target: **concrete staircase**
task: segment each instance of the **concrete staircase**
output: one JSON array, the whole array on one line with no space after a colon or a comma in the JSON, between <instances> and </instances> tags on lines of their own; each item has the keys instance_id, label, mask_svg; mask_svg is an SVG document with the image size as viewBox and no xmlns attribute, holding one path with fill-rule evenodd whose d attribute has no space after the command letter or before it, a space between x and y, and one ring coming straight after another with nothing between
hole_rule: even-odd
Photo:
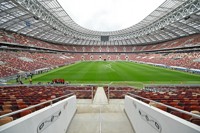
<instances>
[{"instance_id":1,"label":"concrete staircase","mask_svg":"<svg viewBox=\"0 0 200 133\"><path fill-rule=\"evenodd\" d=\"M93 102L90 100L86 100L78 99L77 102L77 112L74 117L66 133L134 133L134 132L128 119L124 111L124 100L110 100L109 103L104 91L103 88L99 87L96 92Z\"/></svg>"}]
</instances>

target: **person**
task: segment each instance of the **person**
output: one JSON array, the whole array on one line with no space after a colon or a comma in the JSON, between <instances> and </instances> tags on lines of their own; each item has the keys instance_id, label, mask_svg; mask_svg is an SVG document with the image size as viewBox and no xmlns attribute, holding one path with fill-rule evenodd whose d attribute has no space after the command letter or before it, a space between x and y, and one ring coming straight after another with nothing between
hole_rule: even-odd
<instances>
[{"instance_id":1,"label":"person","mask_svg":"<svg viewBox=\"0 0 200 133\"><path fill-rule=\"evenodd\" d=\"M23 84L22 80L20 80L19 83L22 84Z\"/></svg>"},{"instance_id":2,"label":"person","mask_svg":"<svg viewBox=\"0 0 200 133\"><path fill-rule=\"evenodd\" d=\"M25 74L25 79L26 81L28 76L26 72Z\"/></svg>"},{"instance_id":3,"label":"person","mask_svg":"<svg viewBox=\"0 0 200 133\"><path fill-rule=\"evenodd\" d=\"M16 81L16 83L19 83L19 78L17 76Z\"/></svg>"},{"instance_id":4,"label":"person","mask_svg":"<svg viewBox=\"0 0 200 133\"><path fill-rule=\"evenodd\" d=\"M30 73L30 76L32 80L33 74L34 73Z\"/></svg>"},{"instance_id":5,"label":"person","mask_svg":"<svg viewBox=\"0 0 200 133\"><path fill-rule=\"evenodd\" d=\"M32 84L32 78L30 78L29 81L30 84Z\"/></svg>"}]
</instances>

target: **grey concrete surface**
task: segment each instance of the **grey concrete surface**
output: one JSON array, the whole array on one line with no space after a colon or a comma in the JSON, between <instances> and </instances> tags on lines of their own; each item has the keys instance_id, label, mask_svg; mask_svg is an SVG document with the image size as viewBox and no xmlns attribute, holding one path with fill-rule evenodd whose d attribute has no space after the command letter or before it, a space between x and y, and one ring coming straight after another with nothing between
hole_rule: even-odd
<instances>
[{"instance_id":1,"label":"grey concrete surface","mask_svg":"<svg viewBox=\"0 0 200 133\"><path fill-rule=\"evenodd\" d=\"M124 111L124 100L119 99L111 100L108 102L107 98L105 96L105 92L103 92L101 88L99 92L98 89L93 102L90 101L92 100L77 100L77 111L66 133L134 133L134 132L130 123ZM104 94L100 94L100 93L104 93Z\"/></svg>"}]
</instances>

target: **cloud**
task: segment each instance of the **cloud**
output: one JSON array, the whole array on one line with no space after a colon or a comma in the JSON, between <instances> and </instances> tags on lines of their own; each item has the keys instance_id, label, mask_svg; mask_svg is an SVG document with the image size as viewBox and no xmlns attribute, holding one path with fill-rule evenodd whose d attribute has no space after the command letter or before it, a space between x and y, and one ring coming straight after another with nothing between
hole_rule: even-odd
<instances>
[{"instance_id":1,"label":"cloud","mask_svg":"<svg viewBox=\"0 0 200 133\"><path fill-rule=\"evenodd\" d=\"M166 0L58 0L61 5L75 22L85 28L93 30L102 31L113 31L122 29L127 28L139 22L143 19L153 11L165 1Z\"/></svg>"}]
</instances>

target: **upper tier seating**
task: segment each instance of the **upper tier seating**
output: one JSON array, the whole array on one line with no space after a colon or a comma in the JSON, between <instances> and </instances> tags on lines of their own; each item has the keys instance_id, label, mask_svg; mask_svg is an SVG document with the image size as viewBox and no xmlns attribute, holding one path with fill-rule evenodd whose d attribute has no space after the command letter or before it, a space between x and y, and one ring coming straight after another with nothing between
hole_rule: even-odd
<instances>
[{"instance_id":1,"label":"upper tier seating","mask_svg":"<svg viewBox=\"0 0 200 133\"><path fill-rule=\"evenodd\" d=\"M182 47L195 46L199 46L200 44L200 34L192 35L191 36L178 39L167 42L150 45L144 46L80 46L74 46L66 45L68 46L54 44L52 43L42 41L29 37L15 33L10 32L6 31L0 31L0 42L4 42L15 43L22 45L29 46L44 48L52 49L57 50L63 50L77 52L124 52L143 51L156 50L173 48Z\"/></svg>"}]
</instances>

